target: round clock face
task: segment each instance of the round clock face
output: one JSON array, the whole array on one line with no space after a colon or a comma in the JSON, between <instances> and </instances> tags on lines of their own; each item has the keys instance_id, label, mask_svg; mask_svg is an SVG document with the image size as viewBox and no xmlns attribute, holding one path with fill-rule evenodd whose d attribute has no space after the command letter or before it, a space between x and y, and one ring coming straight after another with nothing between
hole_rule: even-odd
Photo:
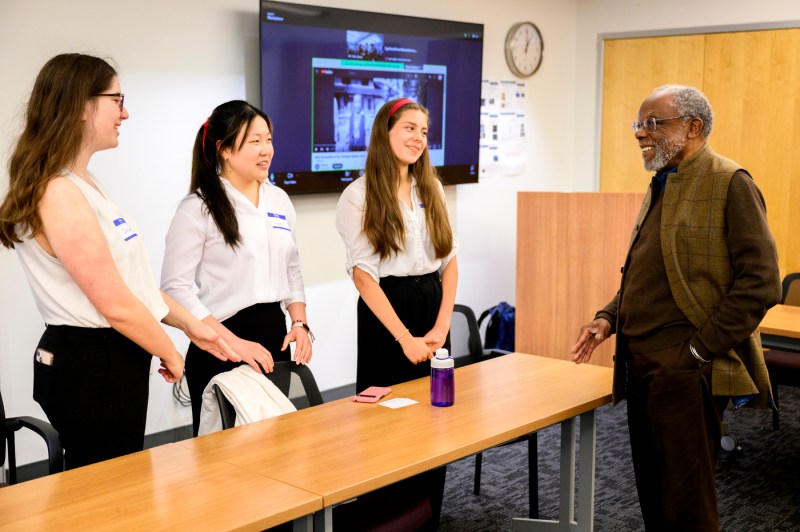
<instances>
[{"instance_id":1,"label":"round clock face","mask_svg":"<svg viewBox=\"0 0 800 532\"><path fill-rule=\"evenodd\" d=\"M519 77L528 77L534 74L541 65L543 54L543 40L537 27L532 22L520 22L511 27L506 37L505 48L506 60L511 71Z\"/></svg>"}]
</instances>

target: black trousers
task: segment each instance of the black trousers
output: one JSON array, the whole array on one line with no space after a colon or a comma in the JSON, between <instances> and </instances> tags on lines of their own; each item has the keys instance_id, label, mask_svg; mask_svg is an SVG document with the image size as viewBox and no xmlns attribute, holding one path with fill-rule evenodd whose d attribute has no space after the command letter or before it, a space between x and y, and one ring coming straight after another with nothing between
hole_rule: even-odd
<instances>
[{"instance_id":1,"label":"black trousers","mask_svg":"<svg viewBox=\"0 0 800 532\"><path fill-rule=\"evenodd\" d=\"M711 395L711 364L700 366L689 350L689 340L679 344L653 353L630 353L630 374L628 386L628 420L635 477L646 531L719 531L715 476L715 468L720 446L722 416L728 401L728 397L715 397Z\"/></svg>"},{"instance_id":2,"label":"black trousers","mask_svg":"<svg viewBox=\"0 0 800 532\"><path fill-rule=\"evenodd\" d=\"M143 450L149 390L149 381L152 356L126 337L111 328L99 329L49 325L40 339L38 348L54 353L51 366L34 360L34 398L42 407L49 421L58 432L65 455L65 468L71 469Z\"/></svg>"},{"instance_id":3,"label":"black trousers","mask_svg":"<svg viewBox=\"0 0 800 532\"><path fill-rule=\"evenodd\" d=\"M359 298L357 306L358 331L357 336L358 351L356 389L360 391L370 386L389 386L430 375L430 363L412 364L404 354L400 345L367 306L363 299ZM438 271L421 276L389 277L381 278L379 283L396 313L413 336L423 336L434 326L442 300L442 286ZM375 497L380 500L384 493L388 504L399 496L406 496L410 499L421 493L428 493L433 515L430 531L438 527L446 475L446 466L414 476L375 492ZM449 334L443 347L450 349Z\"/></svg>"},{"instance_id":4,"label":"black trousers","mask_svg":"<svg viewBox=\"0 0 800 532\"><path fill-rule=\"evenodd\" d=\"M221 323L241 338L261 344L270 352L274 361L290 361L290 349L280 350L287 331L285 315L279 303L260 303L241 310ZM186 354L185 371L191 402L194 435L198 435L203 392L212 378L221 373L231 370L245 362L222 361L191 343Z\"/></svg>"},{"instance_id":5,"label":"black trousers","mask_svg":"<svg viewBox=\"0 0 800 532\"><path fill-rule=\"evenodd\" d=\"M406 358L400 345L367 306L363 299L359 298L357 308L358 331L357 336L357 374L356 385L358 392L370 386L389 386L430 375L430 364L424 363L414 365ZM442 287L438 272L425 275L404 277L385 277L380 279L380 285L397 315L413 336L423 336L434 326L442 300ZM449 334L444 346L449 349Z\"/></svg>"}]
</instances>

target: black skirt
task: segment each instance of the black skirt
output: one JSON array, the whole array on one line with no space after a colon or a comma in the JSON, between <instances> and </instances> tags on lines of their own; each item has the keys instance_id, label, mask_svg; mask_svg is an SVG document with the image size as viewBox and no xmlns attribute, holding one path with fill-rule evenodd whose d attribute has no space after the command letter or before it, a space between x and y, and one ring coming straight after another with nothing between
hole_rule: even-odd
<instances>
[{"instance_id":1,"label":"black skirt","mask_svg":"<svg viewBox=\"0 0 800 532\"><path fill-rule=\"evenodd\" d=\"M356 388L360 391L370 386L389 386L429 375L430 369L429 363L412 364L404 354L400 345L367 306L363 299L359 298L357 308L358 327L357 340L357 371ZM442 286L438 271L420 276L394 277L390 276L381 278L379 283L397 315L409 330L409 334L419 337L424 336L434 325L439 312L442 299ZM449 334L444 347L449 348Z\"/></svg>"}]
</instances>

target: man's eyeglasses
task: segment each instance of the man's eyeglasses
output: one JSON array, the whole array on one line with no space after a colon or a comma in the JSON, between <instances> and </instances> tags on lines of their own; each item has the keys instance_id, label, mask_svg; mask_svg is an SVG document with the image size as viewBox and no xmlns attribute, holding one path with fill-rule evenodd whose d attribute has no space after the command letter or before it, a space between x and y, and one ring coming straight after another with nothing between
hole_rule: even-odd
<instances>
[{"instance_id":1,"label":"man's eyeglasses","mask_svg":"<svg viewBox=\"0 0 800 532\"><path fill-rule=\"evenodd\" d=\"M646 119L642 121L633 121L632 127L635 134L641 127L648 131L652 132L656 131L658 124L668 121L677 119L681 119L694 118L691 116L682 115L682 116L671 117L667 118L655 118L651 117Z\"/></svg>"},{"instance_id":2,"label":"man's eyeglasses","mask_svg":"<svg viewBox=\"0 0 800 532\"><path fill-rule=\"evenodd\" d=\"M120 112L122 112L124 105L125 94L117 92L119 93L105 93L95 94L91 97L108 97L117 98Z\"/></svg>"}]
</instances>

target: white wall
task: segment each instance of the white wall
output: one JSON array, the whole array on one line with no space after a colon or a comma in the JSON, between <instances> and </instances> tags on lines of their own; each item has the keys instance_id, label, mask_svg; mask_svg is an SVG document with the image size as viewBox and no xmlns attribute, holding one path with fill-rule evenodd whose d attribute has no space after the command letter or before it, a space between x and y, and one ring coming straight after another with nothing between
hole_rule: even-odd
<instances>
[{"instance_id":1,"label":"white wall","mask_svg":"<svg viewBox=\"0 0 800 532\"><path fill-rule=\"evenodd\" d=\"M0 103L0 189L7 188L7 153L19 130L22 111L35 76L44 62L57 53L79 51L108 56L116 61L131 118L121 127L120 148L96 155L90 166L129 215L143 227L155 272L160 270L164 235L177 202L188 186L191 146L197 129L217 103L240 97L258 104L258 0L142 0L122 3L97 0L70 2L51 0L0 0L0 71L3 75ZM516 191L521 190L569 190L573 172L573 145L576 0L499 0L484 2L409 0L402 5L404 14L485 23L484 76L505 79L512 77L504 63L503 46L506 31L515 21L532 20L540 27L546 41L543 67L527 83L529 132L527 169L521 177L489 177L478 184L447 188L448 199L461 245L458 301L481 310L501 300L515 301ZM294 198L299 220L298 235L308 298L308 316L318 338L312 368L323 390L349 384L355 381L355 290L344 274L344 251L334 227L335 194ZM3 249L0 255L0 383L8 415L44 415L32 398L32 351L44 328L14 253ZM175 406L168 386L157 375L152 378L147 430L148 434L191 423L189 410ZM313 0L308 3L395 13L399 4L366 0ZM45 456L35 437L21 438L20 464ZM187 342L178 334L171 334L182 350Z\"/></svg>"}]
</instances>

